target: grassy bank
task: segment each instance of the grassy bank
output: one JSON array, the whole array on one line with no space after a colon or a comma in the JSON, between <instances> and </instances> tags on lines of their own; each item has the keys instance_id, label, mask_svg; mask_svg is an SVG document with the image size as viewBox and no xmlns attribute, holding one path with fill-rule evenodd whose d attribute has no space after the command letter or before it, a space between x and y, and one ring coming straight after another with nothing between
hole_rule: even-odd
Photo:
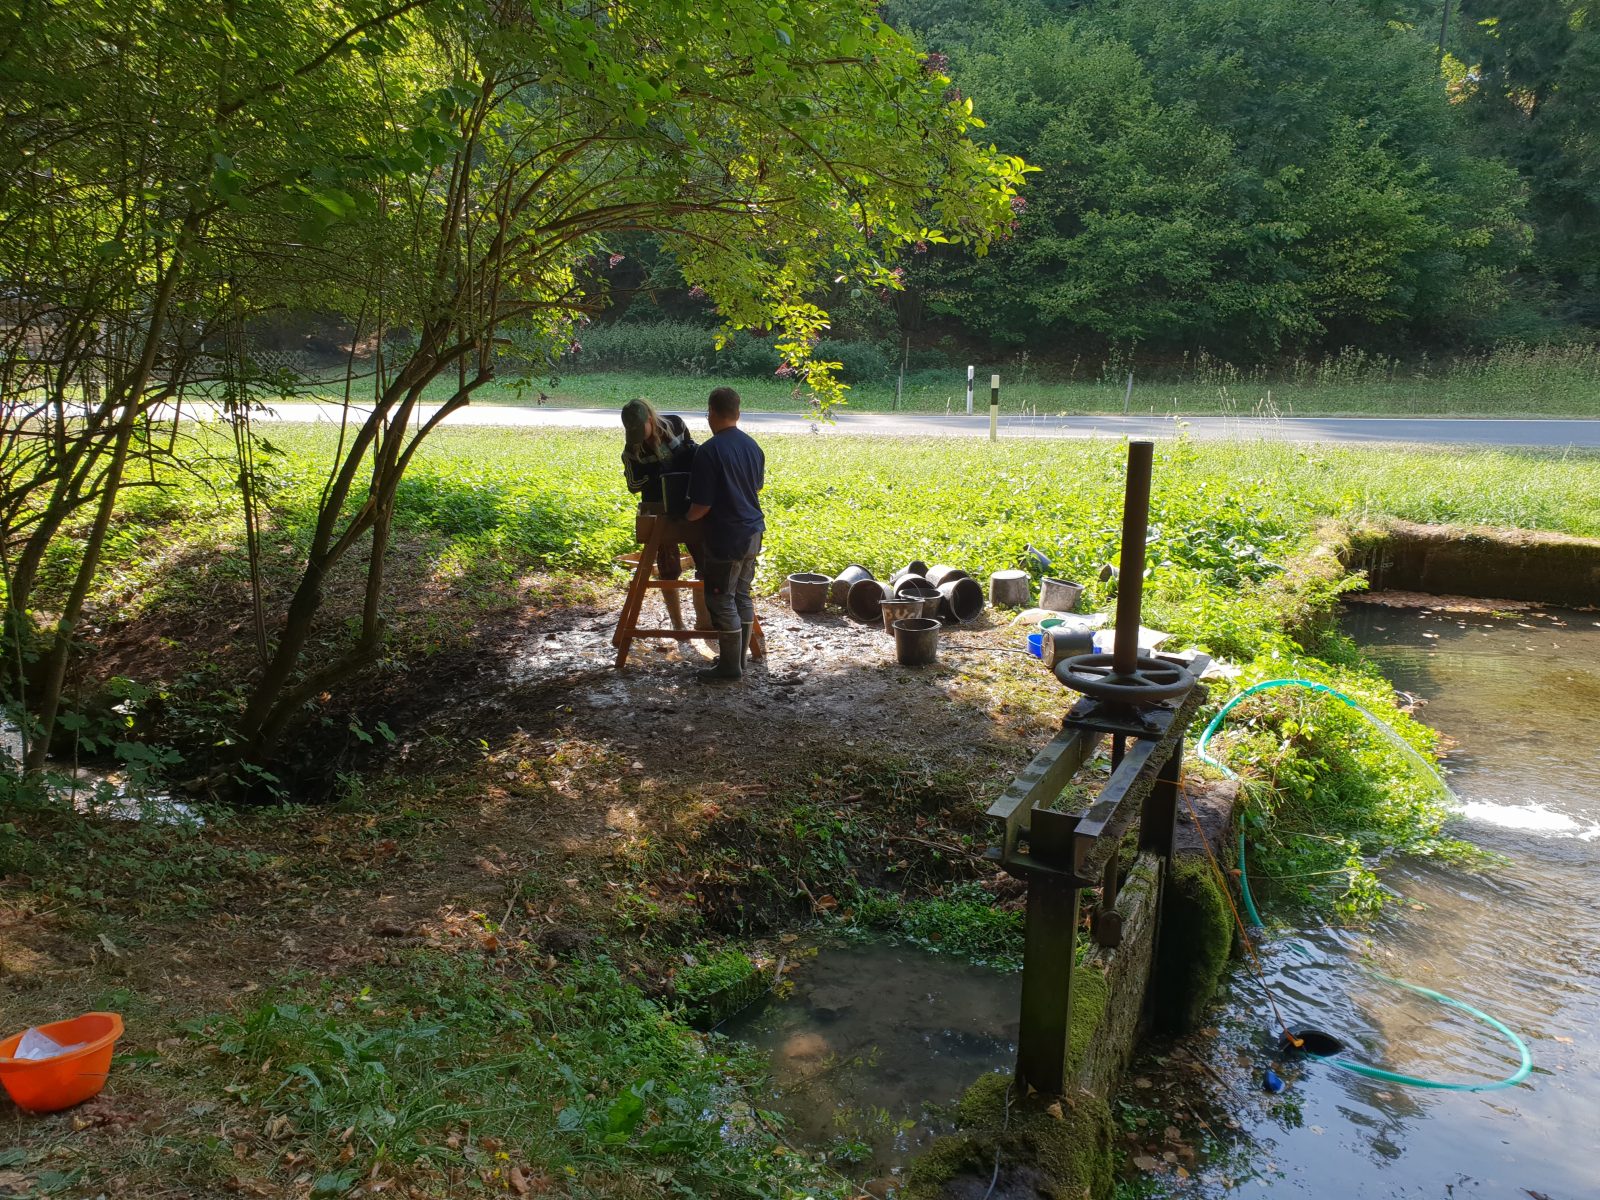
<instances>
[{"instance_id":1,"label":"grassy bank","mask_svg":"<svg viewBox=\"0 0 1600 1200\"><path fill-rule=\"evenodd\" d=\"M38 1120L0 1109L0 1172L15 1171L35 1194L176 1196L519 1195L666 1197L853 1195L838 1166L786 1145L781 1123L760 1109L760 1066L733 1045L692 1031L688 1009L727 985L721 964L750 961L776 973L814 928L874 929L998 964L1015 960L1018 889L981 862L984 805L1059 722L1063 695L998 625L915 681L870 657L820 667L814 643L793 639L749 687L740 738L760 753L714 754L712 702L681 686L688 662L646 656L621 677L609 670L603 632L618 595L612 557L630 544L632 508L617 483L617 438L591 433L446 430L431 442L399 497L390 657L352 689L317 705L307 740L341 747L330 801L160 824L80 818L17 789L0 796L0 962L7 1028L72 1011L114 1007L129 1019L129 1037L105 1098L71 1114ZM1240 682L1302 674L1351 691L1423 748L1429 734L1396 710L1390 689L1327 622L1333 596L1347 583L1332 557L1312 554L1324 522L1383 515L1600 533L1600 458L1198 445L1159 446L1146 621L1239 664ZM1039 546L1063 574L1090 581L1085 607L1111 599L1093 572L1116 551L1121 448L1092 443L989 445L769 438L769 537L760 586L769 595L786 572L863 563L882 573L917 555L986 573ZM94 606L92 672L131 678L160 701L102 713L185 748L226 734L231 691L250 661L242 534L224 463L195 458L195 470L140 490L112 537L113 569ZM1381 899L1374 864L1391 849L1448 850L1437 805L1393 751L1311 701L1277 696L1241 713L1222 749L1255 780L1256 879L1295 875L1286 892L1358 913ZM280 601L332 448L330 430L273 428L265 576ZM796 706L786 676L812 670L818 707ZM917 726L879 728L881 697L897 697ZM348 636L334 579L326 644Z\"/></svg>"}]
</instances>

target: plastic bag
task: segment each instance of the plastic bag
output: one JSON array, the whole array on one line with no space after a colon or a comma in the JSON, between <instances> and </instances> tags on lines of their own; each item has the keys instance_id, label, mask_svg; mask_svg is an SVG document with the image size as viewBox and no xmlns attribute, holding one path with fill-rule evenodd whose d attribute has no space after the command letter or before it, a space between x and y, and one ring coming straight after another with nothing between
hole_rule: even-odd
<instances>
[{"instance_id":1,"label":"plastic bag","mask_svg":"<svg viewBox=\"0 0 1600 1200\"><path fill-rule=\"evenodd\" d=\"M83 1042L63 1046L36 1028L29 1028L23 1035L12 1057L21 1060L42 1060L56 1057L82 1048L89 1043Z\"/></svg>"}]
</instances>

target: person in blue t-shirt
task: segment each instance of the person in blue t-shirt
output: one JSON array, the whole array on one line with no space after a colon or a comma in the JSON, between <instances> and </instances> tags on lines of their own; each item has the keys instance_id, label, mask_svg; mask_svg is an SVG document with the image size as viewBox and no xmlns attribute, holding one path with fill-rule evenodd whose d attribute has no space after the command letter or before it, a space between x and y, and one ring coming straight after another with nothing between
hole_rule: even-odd
<instances>
[{"instance_id":1,"label":"person in blue t-shirt","mask_svg":"<svg viewBox=\"0 0 1600 1200\"><path fill-rule=\"evenodd\" d=\"M731 387L718 387L709 394L707 417L713 437L697 449L691 470L688 519L705 525L703 573L707 601L719 636L719 658L714 666L697 674L703 682L740 680L749 650L755 617L751 592L766 523L758 498L764 483L764 454L755 440L738 428L741 396Z\"/></svg>"}]
</instances>

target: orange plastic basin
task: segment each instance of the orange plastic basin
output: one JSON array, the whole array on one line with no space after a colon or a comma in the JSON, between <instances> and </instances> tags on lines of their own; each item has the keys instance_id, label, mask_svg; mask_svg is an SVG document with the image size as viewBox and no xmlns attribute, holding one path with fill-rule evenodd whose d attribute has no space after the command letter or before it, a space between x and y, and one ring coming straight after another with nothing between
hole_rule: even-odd
<instances>
[{"instance_id":1,"label":"orange plastic basin","mask_svg":"<svg viewBox=\"0 0 1600 1200\"><path fill-rule=\"evenodd\" d=\"M23 1031L0 1041L0 1083L18 1107L35 1112L53 1112L76 1105L100 1092L109 1073L114 1045L123 1032L123 1021L117 1013L97 1012L38 1027L40 1031L64 1046L86 1041L86 1046L56 1057L38 1061L12 1058L23 1036Z\"/></svg>"}]
</instances>

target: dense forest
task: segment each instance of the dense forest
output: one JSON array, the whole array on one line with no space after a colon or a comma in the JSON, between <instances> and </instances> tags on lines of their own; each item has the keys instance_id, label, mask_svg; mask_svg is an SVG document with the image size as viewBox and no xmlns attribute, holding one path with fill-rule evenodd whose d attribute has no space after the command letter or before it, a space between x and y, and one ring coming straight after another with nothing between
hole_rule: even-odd
<instances>
[{"instance_id":1,"label":"dense forest","mask_svg":"<svg viewBox=\"0 0 1600 1200\"><path fill-rule=\"evenodd\" d=\"M1118 349L1147 359L1205 350L1239 363L1351 346L1396 355L1588 338L1600 320L1600 145L1593 128L1600 88L1600 17L1586 1L1372 0L1314 5L1278 0L891 0L884 13L925 45L928 69L949 76L950 95L971 97L993 143L1039 168L1015 203L1012 235L986 256L919 242L904 260L906 291L889 296L838 291L831 298L837 336L935 342L940 336L1046 356ZM642 246L638 262L617 274L615 318L704 320L705 308L675 283L673 267Z\"/></svg>"}]
</instances>

